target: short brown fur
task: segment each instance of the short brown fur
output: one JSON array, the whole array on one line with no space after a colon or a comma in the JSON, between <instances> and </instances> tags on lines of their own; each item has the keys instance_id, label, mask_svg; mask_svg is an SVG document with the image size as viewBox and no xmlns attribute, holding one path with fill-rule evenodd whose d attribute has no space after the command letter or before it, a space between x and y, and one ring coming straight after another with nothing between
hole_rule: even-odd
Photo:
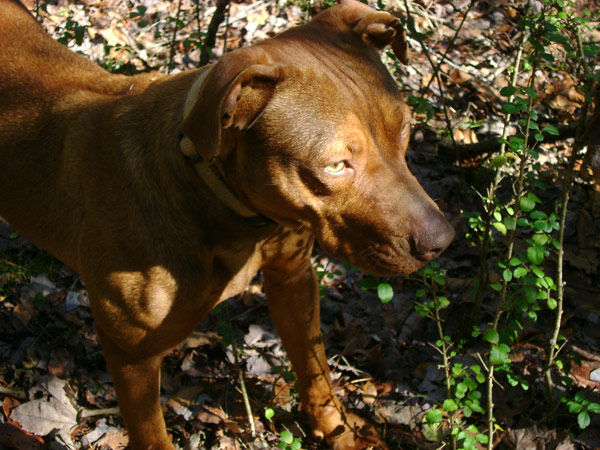
<instances>
[{"instance_id":1,"label":"short brown fur","mask_svg":"<svg viewBox=\"0 0 600 450\"><path fill-rule=\"evenodd\" d=\"M146 74L131 77L112 75L49 38L22 5L15 0L0 0L0 214L26 237L77 270L85 281L98 331L133 449L173 449L163 420L159 397L162 356L190 333L217 303L242 292L256 271L263 270L269 308L297 374L302 407L310 419L314 434L336 449L386 448L375 431L363 420L348 412L333 393L319 327L319 300L317 282L310 258L314 235L324 249L372 272L392 275L411 272L439 254L453 238L452 228L410 173L404 160L410 117L392 79L378 58L377 49L389 45L406 62L406 44L398 19L349 0L322 13L309 23L263 43L226 54L216 65L173 76ZM258 228L229 207L187 161L181 150L186 139L205 164L212 162L236 197L249 209L271 220Z\"/></svg>"}]
</instances>

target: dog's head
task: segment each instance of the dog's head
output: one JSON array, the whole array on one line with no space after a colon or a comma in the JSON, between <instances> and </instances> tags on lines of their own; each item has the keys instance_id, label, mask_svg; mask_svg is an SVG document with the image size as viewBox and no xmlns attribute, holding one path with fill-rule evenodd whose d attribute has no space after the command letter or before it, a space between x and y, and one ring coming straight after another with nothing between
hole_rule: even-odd
<instances>
[{"instance_id":1,"label":"dog's head","mask_svg":"<svg viewBox=\"0 0 600 450\"><path fill-rule=\"evenodd\" d=\"M400 21L387 12L378 12L355 0L348 0L319 14L308 24L294 28L262 43L224 55L208 74L183 123L182 130L206 161L219 160L233 189L253 209L283 225L308 228L316 237L323 249L369 271L380 274L409 273L435 257L448 246L454 234L452 227L410 172L404 158L410 135L410 114L399 93L395 82L381 62L377 50L390 45L401 62L407 63L406 39Z\"/></svg>"}]
</instances>

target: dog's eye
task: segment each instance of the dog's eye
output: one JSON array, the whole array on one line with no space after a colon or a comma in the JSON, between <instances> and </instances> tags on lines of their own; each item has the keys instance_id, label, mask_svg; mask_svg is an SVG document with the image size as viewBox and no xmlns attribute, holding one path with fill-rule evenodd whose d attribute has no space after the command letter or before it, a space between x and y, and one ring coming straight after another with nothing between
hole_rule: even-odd
<instances>
[{"instance_id":1,"label":"dog's eye","mask_svg":"<svg viewBox=\"0 0 600 450\"><path fill-rule=\"evenodd\" d=\"M346 167L347 164L346 161L340 161L333 164L326 167L325 166L325 171L332 174L338 174L342 172Z\"/></svg>"}]
</instances>

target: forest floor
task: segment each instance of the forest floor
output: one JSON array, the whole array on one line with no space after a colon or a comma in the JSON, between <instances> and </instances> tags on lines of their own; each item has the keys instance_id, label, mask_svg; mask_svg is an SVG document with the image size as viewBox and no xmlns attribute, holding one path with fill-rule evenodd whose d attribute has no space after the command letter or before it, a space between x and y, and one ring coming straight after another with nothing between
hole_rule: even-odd
<instances>
[{"instance_id":1,"label":"forest floor","mask_svg":"<svg viewBox=\"0 0 600 450\"><path fill-rule=\"evenodd\" d=\"M0 449L121 449L126 447L127 436L116 407L115 393L96 336L84 284L75 273L0 222ZM325 449L313 439L298 402L291 368L269 316L259 276L244 295L215 310L190 337L165 358L162 375L162 396L169 434L181 449L213 449L276 448L286 428L302 440L302 449ZM391 449L441 448L424 425L424 413L447 397L439 353L433 344L438 338L435 322L415 311L416 292L424 286L418 276L384 279L395 291L391 303L381 303L375 288L365 289L366 274L316 250L314 264L322 273L322 328L337 393L347 406L375 424ZM470 1L408 1L417 27L428 34L425 41L430 54L438 59L449 47L442 83L456 141L468 145L500 134L503 120L501 88L509 84L509 68L515 59L520 2L480 1L470 10L456 40L448 47ZM197 67L200 56L195 31L206 30L215 8L211 2L153 0L57 1L39 11L40 21L53 37L65 39L70 47L108 68L125 73L146 70L179 72ZM407 157L413 173L443 209L457 231L455 242L439 259L447 280L443 290L451 305L443 311L445 332L456 342L464 338L456 361L469 366L490 350L480 339L470 339L473 292L480 265L478 246L464 236L470 231L463 212L482 210L478 193L491 178L487 163L491 152L451 154L432 137L446 128L444 116L439 110L428 120L422 112L414 115L412 142ZM588 178L578 175L572 192L566 231L564 278L566 282L565 311L561 332L566 338L564 352L575 356L568 375L574 385L598 403L600 395L600 202L597 188ZM574 417L563 411L553 426L544 423L544 388L541 372L552 321L551 311L542 307L535 322L523 320L524 328L509 354L514 367L529 383L528 391L503 383L497 394L495 415L498 425L496 448L535 449L600 449L600 415L592 414L590 426L580 430ZM249 45L307 20L308 14L299 2L260 1L231 3L227 21L220 26L214 53L218 57L224 50ZM538 79L539 113L555 126L574 122L583 99L569 73L555 73ZM556 204L561 188L560 176L572 146L572 139L539 146L540 162L549 188L535 193L550 210ZM411 41L411 63L404 67L384 56L406 97L427 85L434 72L417 41ZM243 370L257 430L256 438L251 436L237 378L238 367ZM484 299L481 326L489 322L497 303L491 291ZM239 350L239 365L235 363L233 349L222 342L231 333ZM426 93L440 106L438 83L432 83ZM480 429L486 427L484 414L468 419ZM490 258L490 278L498 277L493 265L500 254ZM266 407L275 410L272 420L264 417ZM175 39L173 34L178 8L180 21ZM25 4L34 12L37 2L30 0ZM597 30L590 38L600 41ZM395 5L404 12L404 1Z\"/></svg>"}]
</instances>

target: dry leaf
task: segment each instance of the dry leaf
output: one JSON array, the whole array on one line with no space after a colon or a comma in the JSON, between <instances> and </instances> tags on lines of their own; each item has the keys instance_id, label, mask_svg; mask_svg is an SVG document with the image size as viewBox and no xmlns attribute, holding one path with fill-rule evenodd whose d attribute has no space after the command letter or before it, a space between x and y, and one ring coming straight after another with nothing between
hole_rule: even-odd
<instances>
[{"instance_id":1,"label":"dry leaf","mask_svg":"<svg viewBox=\"0 0 600 450\"><path fill-rule=\"evenodd\" d=\"M370 404L374 403L376 399L378 394L375 385L371 382L369 381L363 386L362 399L365 404Z\"/></svg>"},{"instance_id":2,"label":"dry leaf","mask_svg":"<svg viewBox=\"0 0 600 450\"><path fill-rule=\"evenodd\" d=\"M42 389L48 393L47 397L30 401L22 404L13 409L11 413L11 419L18 423L27 431L40 436L44 436L55 430L63 431L69 434L71 429L77 425L77 411L73 406L65 392L66 382L52 377L42 384Z\"/></svg>"}]
</instances>

